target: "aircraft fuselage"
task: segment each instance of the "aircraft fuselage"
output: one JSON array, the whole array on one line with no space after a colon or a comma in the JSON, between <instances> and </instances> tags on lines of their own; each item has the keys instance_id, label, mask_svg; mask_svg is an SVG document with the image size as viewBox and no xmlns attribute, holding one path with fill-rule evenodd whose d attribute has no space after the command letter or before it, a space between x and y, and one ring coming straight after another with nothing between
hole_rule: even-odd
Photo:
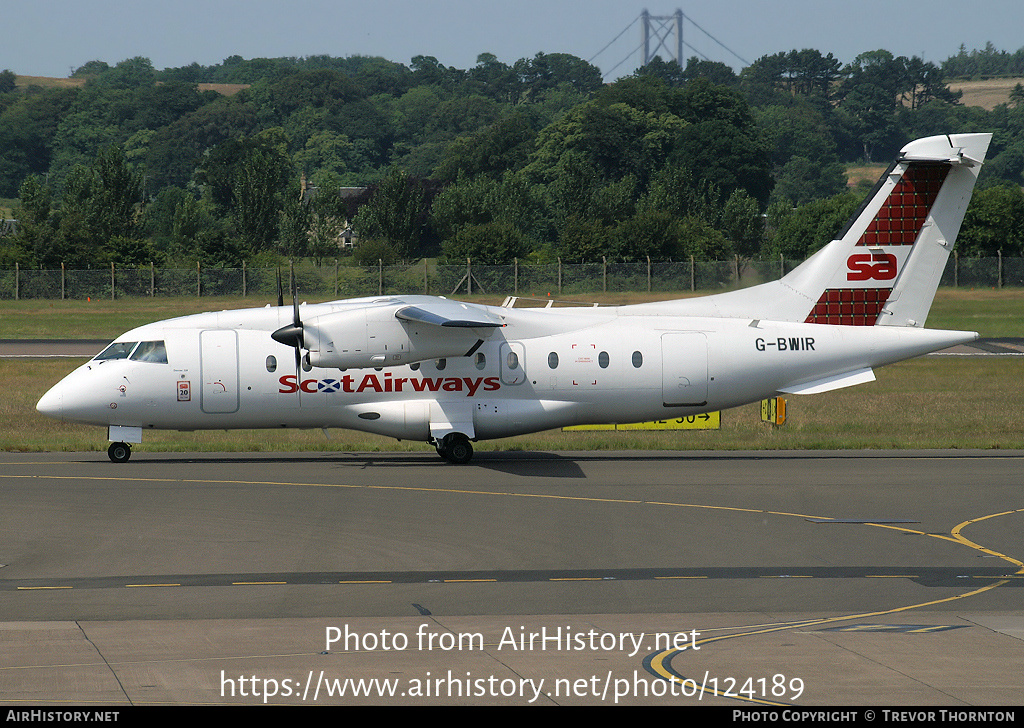
<instances>
[{"instance_id":1,"label":"aircraft fuselage","mask_svg":"<svg viewBox=\"0 0 1024 728\"><path fill-rule=\"evenodd\" d=\"M289 319L289 307L202 314L139 327L117 339L126 342L162 341L166 349L166 363L123 358L88 362L70 375L40 402L40 409L68 421L149 429L344 428L421 441L433 440L431 422L472 423L472 439L488 439L577 424L664 419L724 409L770 397L793 385L869 369L974 338L974 334L921 329L845 326L631 314L631 307L600 309L490 309L507 322L468 356L460 354L403 365L347 369L295 366L293 349L269 339L268 332ZM302 318L313 320L346 304L303 305ZM540 331L540 335L528 336L527 327Z\"/></svg>"}]
</instances>

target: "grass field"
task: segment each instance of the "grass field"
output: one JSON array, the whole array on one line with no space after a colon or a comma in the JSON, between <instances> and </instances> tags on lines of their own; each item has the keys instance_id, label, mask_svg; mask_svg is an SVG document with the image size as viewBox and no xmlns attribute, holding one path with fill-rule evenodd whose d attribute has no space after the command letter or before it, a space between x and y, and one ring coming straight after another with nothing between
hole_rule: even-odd
<instances>
[{"instance_id":1,"label":"grass field","mask_svg":"<svg viewBox=\"0 0 1024 728\"><path fill-rule=\"evenodd\" d=\"M788 398L788 424L778 429L761 423L758 404L724 412L720 431L580 433L548 432L478 444L477 450L759 449L1024 448L1024 392L1021 387L1023 360L1017 357L925 357L878 370L875 383L814 396ZM133 326L176 315L248 305L265 305L265 300L232 298L202 299L130 299L118 301L42 301L0 302L0 338L111 338ZM46 389L78 365L82 360L0 360L0 376L7 393L0 401L0 450L104 450L107 444L103 428L62 424L40 416L33 406ZM390 438L333 430L329 440L318 430L267 431L147 432L139 451L361 451L399 450L430 452L422 443L398 443ZM988 337L1024 337L1024 290L940 289L928 321L929 327L975 330ZM621 303L650 299L636 294L607 295L604 302Z\"/></svg>"}]
</instances>

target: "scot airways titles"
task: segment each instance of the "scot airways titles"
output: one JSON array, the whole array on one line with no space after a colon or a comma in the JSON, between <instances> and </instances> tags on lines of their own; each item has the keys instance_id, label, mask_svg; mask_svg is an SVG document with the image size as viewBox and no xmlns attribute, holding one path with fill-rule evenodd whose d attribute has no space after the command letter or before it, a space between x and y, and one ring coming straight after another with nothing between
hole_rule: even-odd
<instances>
[{"instance_id":1,"label":"scot airways titles","mask_svg":"<svg viewBox=\"0 0 1024 728\"><path fill-rule=\"evenodd\" d=\"M310 394L340 392L352 394L358 394L366 392L387 393L411 393L440 392L465 393L465 397L474 397L478 391L493 392L501 388L500 377L398 377L387 371L382 377L373 372L357 378L347 373L339 379L327 378L319 379L313 378L298 380L297 375L283 375L278 380L280 385L278 392L282 394L294 394L300 390Z\"/></svg>"}]
</instances>

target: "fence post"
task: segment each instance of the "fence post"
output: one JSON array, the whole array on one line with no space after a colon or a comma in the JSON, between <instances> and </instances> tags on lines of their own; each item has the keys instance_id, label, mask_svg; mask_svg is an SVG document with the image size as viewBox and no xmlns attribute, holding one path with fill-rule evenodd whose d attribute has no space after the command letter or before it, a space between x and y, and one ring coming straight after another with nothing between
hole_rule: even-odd
<instances>
[{"instance_id":1,"label":"fence post","mask_svg":"<svg viewBox=\"0 0 1024 728\"><path fill-rule=\"evenodd\" d=\"M649 255L645 257L647 257L647 292L651 294L652 286L652 279L651 259Z\"/></svg>"},{"instance_id":2,"label":"fence post","mask_svg":"<svg viewBox=\"0 0 1024 728\"><path fill-rule=\"evenodd\" d=\"M426 257L423 258L424 270L424 295L429 295L428 274L428 261Z\"/></svg>"},{"instance_id":3,"label":"fence post","mask_svg":"<svg viewBox=\"0 0 1024 728\"><path fill-rule=\"evenodd\" d=\"M780 272L779 277L781 278L785 276L784 255L780 252Z\"/></svg>"},{"instance_id":4,"label":"fence post","mask_svg":"<svg viewBox=\"0 0 1024 728\"><path fill-rule=\"evenodd\" d=\"M467 295L472 295L472 286L471 263L471 259L467 256L467 272L466 276L467 284Z\"/></svg>"},{"instance_id":5,"label":"fence post","mask_svg":"<svg viewBox=\"0 0 1024 728\"><path fill-rule=\"evenodd\" d=\"M110 269L111 271L111 301L115 300L115 264L112 260Z\"/></svg>"},{"instance_id":6,"label":"fence post","mask_svg":"<svg viewBox=\"0 0 1024 728\"><path fill-rule=\"evenodd\" d=\"M65 300L65 278L66 274L65 269L65 263L61 261L61 300Z\"/></svg>"},{"instance_id":7,"label":"fence post","mask_svg":"<svg viewBox=\"0 0 1024 728\"><path fill-rule=\"evenodd\" d=\"M197 298L201 298L201 263L197 259Z\"/></svg>"},{"instance_id":8,"label":"fence post","mask_svg":"<svg viewBox=\"0 0 1024 728\"><path fill-rule=\"evenodd\" d=\"M1002 255L1002 251L1000 248L997 252L998 256L998 272L997 287L1001 290L1003 283L1003 272Z\"/></svg>"},{"instance_id":9,"label":"fence post","mask_svg":"<svg viewBox=\"0 0 1024 728\"><path fill-rule=\"evenodd\" d=\"M959 258L958 251L954 249L953 253L954 257L954 288L958 287L959 263Z\"/></svg>"},{"instance_id":10,"label":"fence post","mask_svg":"<svg viewBox=\"0 0 1024 728\"><path fill-rule=\"evenodd\" d=\"M18 262L15 262L15 301L20 300L20 267Z\"/></svg>"},{"instance_id":11,"label":"fence post","mask_svg":"<svg viewBox=\"0 0 1024 728\"><path fill-rule=\"evenodd\" d=\"M690 256L691 270L691 292L695 291L695 259L693 255Z\"/></svg>"},{"instance_id":12,"label":"fence post","mask_svg":"<svg viewBox=\"0 0 1024 728\"><path fill-rule=\"evenodd\" d=\"M150 265L151 271L151 298L155 297L155 268L154 263L152 260Z\"/></svg>"},{"instance_id":13,"label":"fence post","mask_svg":"<svg viewBox=\"0 0 1024 728\"><path fill-rule=\"evenodd\" d=\"M246 266L246 262L243 258L242 265L242 294L244 298L247 294L247 280L246 275L247 271Z\"/></svg>"},{"instance_id":14,"label":"fence post","mask_svg":"<svg viewBox=\"0 0 1024 728\"><path fill-rule=\"evenodd\" d=\"M294 275L294 262L291 258L289 261L289 291L296 290Z\"/></svg>"},{"instance_id":15,"label":"fence post","mask_svg":"<svg viewBox=\"0 0 1024 728\"><path fill-rule=\"evenodd\" d=\"M518 258L514 258L514 295L518 295Z\"/></svg>"},{"instance_id":16,"label":"fence post","mask_svg":"<svg viewBox=\"0 0 1024 728\"><path fill-rule=\"evenodd\" d=\"M339 263L338 258L335 258L334 275L334 296L336 299L338 295L339 283L338 281L339 277Z\"/></svg>"}]
</instances>

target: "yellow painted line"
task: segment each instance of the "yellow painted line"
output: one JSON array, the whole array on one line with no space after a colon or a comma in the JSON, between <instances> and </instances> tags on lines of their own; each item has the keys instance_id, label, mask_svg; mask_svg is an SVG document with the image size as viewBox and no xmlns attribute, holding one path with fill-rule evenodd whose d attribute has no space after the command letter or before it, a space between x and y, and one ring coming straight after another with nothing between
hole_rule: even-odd
<instances>
[{"instance_id":1,"label":"yellow painted line","mask_svg":"<svg viewBox=\"0 0 1024 728\"><path fill-rule=\"evenodd\" d=\"M284 585L288 582L280 581L254 581L252 582L232 582L232 585Z\"/></svg>"},{"instance_id":2,"label":"yellow painted line","mask_svg":"<svg viewBox=\"0 0 1024 728\"><path fill-rule=\"evenodd\" d=\"M344 580L336 583L343 584L389 584L393 582L389 580Z\"/></svg>"},{"instance_id":3,"label":"yellow painted line","mask_svg":"<svg viewBox=\"0 0 1024 728\"><path fill-rule=\"evenodd\" d=\"M181 586L181 584L175 583L152 583L150 584L126 584L125 586L129 588L150 587L174 587Z\"/></svg>"},{"instance_id":4,"label":"yellow painted line","mask_svg":"<svg viewBox=\"0 0 1024 728\"><path fill-rule=\"evenodd\" d=\"M654 578L655 580L662 579L706 579L710 577L705 576L655 576Z\"/></svg>"},{"instance_id":5,"label":"yellow painted line","mask_svg":"<svg viewBox=\"0 0 1024 728\"><path fill-rule=\"evenodd\" d=\"M457 583L480 582L495 582L498 580L491 578L486 579L445 579L444 582L447 583Z\"/></svg>"},{"instance_id":6,"label":"yellow painted line","mask_svg":"<svg viewBox=\"0 0 1024 728\"><path fill-rule=\"evenodd\" d=\"M550 578L549 581L601 581L605 579L602 577L566 577L562 578Z\"/></svg>"}]
</instances>

